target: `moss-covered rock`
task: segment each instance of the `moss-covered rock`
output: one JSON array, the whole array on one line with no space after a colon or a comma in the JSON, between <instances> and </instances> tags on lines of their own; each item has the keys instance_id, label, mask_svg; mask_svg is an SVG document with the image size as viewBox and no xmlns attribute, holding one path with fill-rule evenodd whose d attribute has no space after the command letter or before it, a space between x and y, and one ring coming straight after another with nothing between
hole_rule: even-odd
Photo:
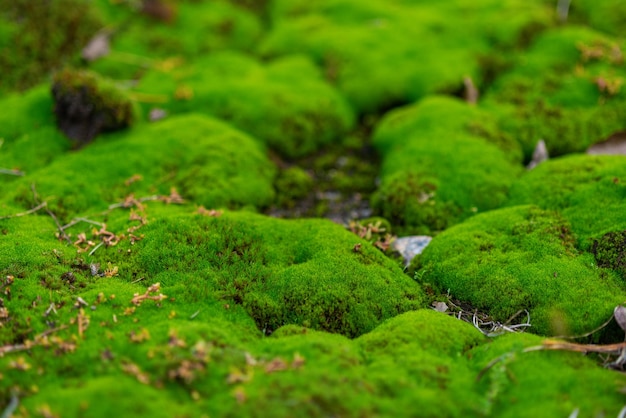
<instances>
[{"instance_id":1,"label":"moss-covered rock","mask_svg":"<svg viewBox=\"0 0 626 418\"><path fill-rule=\"evenodd\" d=\"M72 217L89 210L103 210L112 204L121 202L132 194L137 198L156 194L168 195L173 186L184 199L209 207L261 207L269 204L274 196L272 185L276 169L266 155L264 147L252 138L219 121L201 115L185 115L149 126L143 125L132 130L105 138L74 154L68 154L30 176L23 177L16 181L8 197L30 208L32 201L31 185L34 184L41 200L49 201L49 207L60 219L69 221Z\"/></svg>"},{"instance_id":2,"label":"moss-covered rock","mask_svg":"<svg viewBox=\"0 0 626 418\"><path fill-rule=\"evenodd\" d=\"M325 83L315 66L304 56L289 57L264 65L248 56L230 52L212 55L197 61L191 66L185 66L173 72L156 71L146 75L135 90L142 95L160 95L164 102L157 105L174 113L179 113L192 111L206 113L228 121L239 128L266 142L270 148L287 157L298 157L311 153L332 142L337 141L354 125L354 114L341 96Z\"/></svg>"},{"instance_id":3,"label":"moss-covered rock","mask_svg":"<svg viewBox=\"0 0 626 418\"><path fill-rule=\"evenodd\" d=\"M614 133L626 128L624 109L625 92L621 87L626 76L623 53L625 46L621 40L607 36L584 27L566 27L548 31L539 37L526 54L519 58L519 65L498 79L486 99L495 114L502 114L502 127L518 139L524 150L526 158L530 157L537 142L542 139L546 142L550 154L554 156L585 150L591 144L602 141Z\"/></svg>"},{"instance_id":4,"label":"moss-covered rock","mask_svg":"<svg viewBox=\"0 0 626 418\"><path fill-rule=\"evenodd\" d=\"M415 262L417 267L424 270L420 275L422 281L432 283L491 315L503 323L524 308L530 312L532 332L545 335L578 334L593 330L610 318L614 308L623 301L626 288L613 272L596 268L591 254L581 253L574 247L576 241L569 224L556 213L542 210L533 206L517 206L477 215L435 237Z\"/></svg>"},{"instance_id":5,"label":"moss-covered rock","mask_svg":"<svg viewBox=\"0 0 626 418\"><path fill-rule=\"evenodd\" d=\"M496 208L505 202L508 188L520 171L520 166L512 161L521 159L519 147L508 137L497 130L493 121L486 113L456 99L434 96L410 106L392 111L380 123L374 135L373 143L383 154L383 162L381 170L382 181L372 201L373 207L384 217L403 228L399 231L412 233L431 234L442 230L475 213Z\"/></svg>"},{"instance_id":6,"label":"moss-covered rock","mask_svg":"<svg viewBox=\"0 0 626 418\"><path fill-rule=\"evenodd\" d=\"M386 108L393 104L416 100L428 94L458 91L463 85L463 78L470 75L479 85L483 79L481 67L490 48L505 46L511 48L550 22L550 11L538 2L496 1L432 3L426 2L386 1L327 0L313 3L304 1L276 1L271 6L273 29L261 45L261 53L266 56L305 52L324 68L327 78L335 82L338 88L359 112L370 112ZM501 19L507 19L507 25L500 25Z\"/></svg>"},{"instance_id":7,"label":"moss-covered rock","mask_svg":"<svg viewBox=\"0 0 626 418\"><path fill-rule=\"evenodd\" d=\"M512 185L507 205L535 204L545 209L558 210L569 221L578 240L578 246L583 249L591 248L594 241L611 232L619 232L626 229L626 208L625 204L626 190L626 156L616 156L572 155L546 161L527 173Z\"/></svg>"},{"instance_id":8,"label":"moss-covered rock","mask_svg":"<svg viewBox=\"0 0 626 418\"><path fill-rule=\"evenodd\" d=\"M54 101L54 111L59 129L71 139L83 144L91 141L102 132L109 132L129 127L135 120L137 116L133 103L127 95L110 81L102 78L95 73L87 71L66 68L53 76L52 94Z\"/></svg>"},{"instance_id":9,"label":"moss-covered rock","mask_svg":"<svg viewBox=\"0 0 626 418\"><path fill-rule=\"evenodd\" d=\"M38 3L27 0L0 0L0 68L2 68L2 76L0 80L0 91L24 90L43 81L44 77L67 61L72 59L103 24L92 4L82 0L54 0Z\"/></svg>"}]
</instances>

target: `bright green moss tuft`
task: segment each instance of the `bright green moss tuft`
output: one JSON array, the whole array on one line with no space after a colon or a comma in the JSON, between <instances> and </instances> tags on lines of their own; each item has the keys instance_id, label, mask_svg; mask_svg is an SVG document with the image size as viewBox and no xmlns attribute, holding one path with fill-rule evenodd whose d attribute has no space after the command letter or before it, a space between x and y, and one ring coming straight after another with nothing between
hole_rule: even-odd
<instances>
[{"instance_id":1,"label":"bright green moss tuft","mask_svg":"<svg viewBox=\"0 0 626 418\"><path fill-rule=\"evenodd\" d=\"M49 208L65 220L89 210L105 210L110 204L120 203L132 193L138 198L156 194L169 195L173 186L185 200L209 207L239 207L246 206L261 207L270 203L274 193L272 186L275 169L267 157L263 148L255 140L223 123L204 116L188 115L170 119L150 126L143 125L127 132L104 138L79 152L59 158L45 168L15 182L15 191L9 196L26 205L32 203L31 183L35 185L41 200L49 201Z\"/></svg>"},{"instance_id":2,"label":"bright green moss tuft","mask_svg":"<svg viewBox=\"0 0 626 418\"><path fill-rule=\"evenodd\" d=\"M78 381L66 380L61 384L57 382L38 388L38 392L35 398L26 398L23 407L29 410L52 416L62 415L69 417L75 417L88 415L92 417L109 417L121 414L129 416L142 416L161 417L184 416L191 413L188 396L181 395L173 396L171 392L138 383L135 378L117 374Z\"/></svg>"},{"instance_id":3,"label":"bright green moss tuft","mask_svg":"<svg viewBox=\"0 0 626 418\"><path fill-rule=\"evenodd\" d=\"M139 252L139 268L155 278L167 271L184 271L195 276L186 286L187 297L196 302L200 295L209 294L232 305L241 305L255 321L259 329L269 333L283 325L296 324L351 336L357 336L372 329L383 320L405 311L421 306L423 296L421 290L379 251L366 244L355 250L355 245L363 241L337 225L321 220L284 221L249 214L227 213L218 218L186 217L165 219L149 224L143 232L150 238Z\"/></svg>"},{"instance_id":4,"label":"bright green moss tuft","mask_svg":"<svg viewBox=\"0 0 626 418\"><path fill-rule=\"evenodd\" d=\"M524 150L526 158L530 158L537 142L542 138L546 143L550 154L554 156L582 151L592 144L604 140L612 134L625 128L624 102L626 95L622 87L625 75L623 57L624 43L584 27L567 27L546 32L539 37L526 54L519 58L519 65L498 79L487 95L488 107L501 116L503 128L518 139Z\"/></svg>"},{"instance_id":5,"label":"bright green moss tuft","mask_svg":"<svg viewBox=\"0 0 626 418\"><path fill-rule=\"evenodd\" d=\"M419 99L428 94L458 91L462 86L464 76L470 76L480 84L482 80L481 63L489 48L500 46L513 47L524 37L549 23L549 10L536 2L505 1L453 2L449 4L422 2L386 1L325 0L316 2L277 1L272 4L271 13L273 28L259 49L264 56L274 56L305 51L324 67L327 78L332 81L358 111L365 113L383 109L391 105ZM507 20L506 30L499 24L503 18Z\"/></svg>"},{"instance_id":6,"label":"bright green moss tuft","mask_svg":"<svg viewBox=\"0 0 626 418\"><path fill-rule=\"evenodd\" d=\"M569 21L586 24L595 29L604 32L619 36L623 36L623 28L626 23L626 12L620 4L609 0L578 0L575 5L571 3Z\"/></svg>"},{"instance_id":7,"label":"bright green moss tuft","mask_svg":"<svg viewBox=\"0 0 626 418\"><path fill-rule=\"evenodd\" d=\"M571 352L554 352L538 351L522 353L523 348L542 345L542 338L527 334L510 334L474 348L470 352L475 370L481 369L500 356L504 356L502 361L491 367L488 371L482 370L484 374L479 383L485 396L485 411L488 416L508 417L533 416L568 416L578 409L581 416L616 416L623 406L624 396L622 392L625 377L617 372L600 368L587 356Z\"/></svg>"},{"instance_id":8,"label":"bright green moss tuft","mask_svg":"<svg viewBox=\"0 0 626 418\"><path fill-rule=\"evenodd\" d=\"M456 99L433 96L425 99L417 104L391 112L382 120L375 133L373 143L383 153L382 182L373 198L373 206L384 217L392 220L406 232L421 233L436 233L475 213L496 208L505 201L508 188L520 170L520 166L510 161L519 159L519 148L504 135L499 133L486 113Z\"/></svg>"},{"instance_id":9,"label":"bright green moss tuft","mask_svg":"<svg viewBox=\"0 0 626 418\"><path fill-rule=\"evenodd\" d=\"M168 7L169 12L157 14L144 13L125 2L112 3L107 0L100 0L98 8L114 22L110 54L91 64L94 69L111 77L124 79L140 77L147 69L156 68L167 69L180 64L186 65L190 61L219 51L228 50L251 51L262 35L262 27L261 18L248 8L233 1L218 0L188 1L176 2Z\"/></svg>"},{"instance_id":10,"label":"bright green moss tuft","mask_svg":"<svg viewBox=\"0 0 626 418\"><path fill-rule=\"evenodd\" d=\"M368 368L369 378L377 389L376 395L379 401L381 416L397 416L416 413L416 405L419 405L419 416L459 416L480 414L482 396L475 388L473 371L471 371L466 353L470 348L483 342L484 338L478 331L468 324L431 310L421 310L400 315L386 322L370 333L363 336L356 340L364 354Z\"/></svg>"},{"instance_id":11,"label":"bright green moss tuft","mask_svg":"<svg viewBox=\"0 0 626 418\"><path fill-rule=\"evenodd\" d=\"M53 105L48 85L42 85L21 94L11 94L0 98L0 106L3 110L0 114L0 169L13 170L17 174L29 174L44 167L71 148L71 142L57 129L53 114ZM12 184L20 177L15 175L0 175L0 189ZM8 194L8 189L4 189L4 194Z\"/></svg>"},{"instance_id":12,"label":"bright green moss tuft","mask_svg":"<svg viewBox=\"0 0 626 418\"><path fill-rule=\"evenodd\" d=\"M478 215L445 231L433 240L415 263L423 271L422 281L436 284L440 289L449 290L454 297L469 302L478 309L486 311L499 321L504 322L521 310L529 310L531 319L531 331L543 335L568 333L579 334L593 330L608 319L616 306L624 300L625 289L613 273L595 268L591 254L579 253L574 246L575 240L568 223L555 213L542 210L533 206L517 206Z\"/></svg>"},{"instance_id":13,"label":"bright green moss tuft","mask_svg":"<svg viewBox=\"0 0 626 418\"><path fill-rule=\"evenodd\" d=\"M508 205L528 204L533 203L545 209L558 210L571 223L573 231L577 235L579 248L589 250L595 239L599 239L606 233L624 230L626 226L626 207L624 203L626 196L626 156L617 156L572 155L547 161L527 173L512 185Z\"/></svg>"},{"instance_id":14,"label":"bright green moss tuft","mask_svg":"<svg viewBox=\"0 0 626 418\"><path fill-rule=\"evenodd\" d=\"M271 148L286 157L299 157L310 153L341 138L354 125L354 115L342 97L323 81L318 71L307 58L301 56L289 57L263 65L251 58L238 53L222 53L209 56L170 73L155 71L143 78L137 89L140 94L161 95L165 102L159 105L173 113L179 113L192 111L206 113L228 121L239 128L262 140Z\"/></svg>"}]
</instances>

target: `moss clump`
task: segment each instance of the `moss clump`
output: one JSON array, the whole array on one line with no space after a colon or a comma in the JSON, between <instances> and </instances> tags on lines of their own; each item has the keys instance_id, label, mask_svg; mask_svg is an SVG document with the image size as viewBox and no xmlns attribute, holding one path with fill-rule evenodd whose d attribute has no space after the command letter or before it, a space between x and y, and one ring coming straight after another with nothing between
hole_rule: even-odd
<instances>
[{"instance_id":1,"label":"moss clump","mask_svg":"<svg viewBox=\"0 0 626 418\"><path fill-rule=\"evenodd\" d=\"M579 253L574 246L575 240L568 223L555 213L542 210L533 206L517 206L477 215L435 237L415 263L418 268L423 269L422 280L450 290L453 295L487 312L499 321L505 322L520 310L528 310L531 316L532 332L545 335L567 333L580 334L594 329L609 318L614 308L624 300L625 288L613 273L595 268L591 254Z\"/></svg>"},{"instance_id":2,"label":"moss clump","mask_svg":"<svg viewBox=\"0 0 626 418\"><path fill-rule=\"evenodd\" d=\"M50 209L62 220L68 220L86 211L103 210L112 204L122 202L131 195L137 198L159 194L168 196L173 187L185 199L207 207L260 207L270 204L274 195L272 184L276 169L268 158L263 147L252 138L223 123L204 116L185 115L149 126L139 126L135 129L109 137L75 153L66 155L30 176L23 177L16 181L9 198L29 208L33 206L31 184L35 185L41 200L48 201ZM82 173L76 177L77 170Z\"/></svg>"},{"instance_id":3,"label":"moss clump","mask_svg":"<svg viewBox=\"0 0 626 418\"><path fill-rule=\"evenodd\" d=\"M368 332L385 319L422 305L422 291L403 274L396 265L381 253L341 227L325 220L288 221L272 219L250 214L227 213L217 218L190 217L165 219L148 225L143 233L152 237L139 252L140 270L153 277L158 277L168 271L186 271L195 277L185 285L190 298L195 298L203 294L213 294L226 302L243 306L261 330L270 333L284 324L297 324L317 329L340 333L352 337Z\"/></svg>"},{"instance_id":4,"label":"moss clump","mask_svg":"<svg viewBox=\"0 0 626 418\"><path fill-rule=\"evenodd\" d=\"M557 210L571 223L573 231L577 235L579 248L588 250L592 245L594 240L600 239L605 234L626 229L626 208L623 201L626 196L626 156L616 156L572 155L546 161L527 173L512 185L508 205L528 204L532 203L546 209Z\"/></svg>"},{"instance_id":5,"label":"moss clump","mask_svg":"<svg viewBox=\"0 0 626 418\"><path fill-rule=\"evenodd\" d=\"M419 416L449 416L480 415L482 406L481 402L482 394L476 390L475 379L466 356L467 350L484 342L484 337L470 325L433 311L421 310L400 315L386 322L370 333L358 338L356 342L363 352L368 369L369 379L374 383L381 416L401 416L412 410L416 404L420 405Z\"/></svg>"},{"instance_id":6,"label":"moss clump","mask_svg":"<svg viewBox=\"0 0 626 418\"><path fill-rule=\"evenodd\" d=\"M39 83L53 70L72 58L80 50L103 24L90 3L83 0L54 0L36 3L28 0L0 0L0 68L2 68L2 77L0 81L0 91L23 90Z\"/></svg>"},{"instance_id":7,"label":"moss clump","mask_svg":"<svg viewBox=\"0 0 626 418\"><path fill-rule=\"evenodd\" d=\"M456 99L433 96L425 99L417 104L390 112L381 122L374 135L373 142L383 155L382 182L373 198L372 205L384 218L391 219L402 229L395 231L426 234L433 234L446 228L475 213L496 208L505 201L508 188L520 170L519 166L510 161L512 157L499 147L505 147L510 154L519 155L519 149L505 136L495 144L491 140L500 136L484 132L497 132L493 123L485 113ZM484 125L487 129L477 129Z\"/></svg>"},{"instance_id":8,"label":"moss clump","mask_svg":"<svg viewBox=\"0 0 626 418\"><path fill-rule=\"evenodd\" d=\"M118 2L100 1L98 7L109 21L115 22L110 54L91 64L92 68L111 77L127 79L140 77L146 70L156 68L167 69L177 65L186 65L191 61L219 51L230 50L251 51L262 36L262 19L253 11L236 1L218 0L204 1L177 1L164 7L153 7L154 12L151 17L148 9L131 7L128 2ZM258 7L262 2L254 2ZM151 1L156 4L163 1Z\"/></svg>"},{"instance_id":9,"label":"moss clump","mask_svg":"<svg viewBox=\"0 0 626 418\"><path fill-rule=\"evenodd\" d=\"M52 87L52 94L55 102L54 110L59 128L70 138L83 144L91 141L102 132L114 131L126 128L131 125L136 117L133 103L126 94L112 83L91 72L81 70L65 69L55 74Z\"/></svg>"},{"instance_id":10,"label":"moss clump","mask_svg":"<svg viewBox=\"0 0 626 418\"><path fill-rule=\"evenodd\" d=\"M623 405L622 381L623 377L613 371L600 368L590 358L579 353L538 351L521 353L524 348L542 345L542 339L533 335L524 333L506 335L474 348L469 353L476 371L502 355L502 361L489 369L481 378L479 384L484 395L485 415L490 416L506 417L535 416L567 416L579 409L581 416L613 416L619 413ZM575 380L581 384L571 384Z\"/></svg>"},{"instance_id":11,"label":"moss clump","mask_svg":"<svg viewBox=\"0 0 626 418\"><path fill-rule=\"evenodd\" d=\"M528 160L537 142L542 138L546 143L551 156L555 156L584 150L593 143L600 142L616 132L626 128L624 109L626 94L621 87L626 76L623 59L624 43L584 27L567 27L546 32L539 37L527 53L519 57L520 63L512 70L499 78L487 96L488 105L494 113L502 115L502 126L520 141Z\"/></svg>"},{"instance_id":12,"label":"moss clump","mask_svg":"<svg viewBox=\"0 0 626 418\"><path fill-rule=\"evenodd\" d=\"M264 141L268 146L282 155L291 158L306 155L340 139L354 125L354 115L342 97L323 81L318 71L308 59L302 56L286 58L264 65L245 55L230 52L215 54L168 74L158 71L152 72L142 79L137 89L140 94L162 95L166 102L160 105L173 113L194 111L207 113L228 121L239 128Z\"/></svg>"},{"instance_id":13,"label":"moss clump","mask_svg":"<svg viewBox=\"0 0 626 418\"><path fill-rule=\"evenodd\" d=\"M358 111L365 113L383 109L395 104L416 100L428 94L458 91L463 86L463 76L471 76L480 86L482 79L481 62L490 49L505 46L510 48L518 43L520 39L548 24L551 11L538 2L505 1L451 2L445 5L424 2L336 0L310 1L274 1L269 10L274 26L259 48L264 57L305 52L324 68L327 79L332 80ZM507 19L507 25L493 24L503 19Z\"/></svg>"},{"instance_id":14,"label":"moss clump","mask_svg":"<svg viewBox=\"0 0 626 418\"><path fill-rule=\"evenodd\" d=\"M569 21L587 25L597 30L619 36L623 35L622 29L626 23L626 13L620 5L610 0L580 0L575 4L571 4L570 11Z\"/></svg>"}]
</instances>

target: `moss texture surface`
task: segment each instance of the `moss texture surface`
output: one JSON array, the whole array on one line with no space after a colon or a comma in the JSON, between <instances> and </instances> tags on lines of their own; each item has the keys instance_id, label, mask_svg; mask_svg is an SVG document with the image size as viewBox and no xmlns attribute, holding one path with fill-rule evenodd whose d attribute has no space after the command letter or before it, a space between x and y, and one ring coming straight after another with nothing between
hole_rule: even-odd
<instances>
[{"instance_id":1,"label":"moss texture surface","mask_svg":"<svg viewBox=\"0 0 626 418\"><path fill-rule=\"evenodd\" d=\"M215 0L50 0L36 8L32 2L0 0L0 411L3 417L161 416L166 417L457 417L618 416L626 403L621 317L626 296L626 156L581 154L591 145L624 134L624 8L613 1L573 1L566 16L547 0L449 0L437 2L400 0ZM434 238L407 267L392 245L396 235L427 234ZM546 142L550 159L525 170L539 140Z\"/></svg>"}]
</instances>

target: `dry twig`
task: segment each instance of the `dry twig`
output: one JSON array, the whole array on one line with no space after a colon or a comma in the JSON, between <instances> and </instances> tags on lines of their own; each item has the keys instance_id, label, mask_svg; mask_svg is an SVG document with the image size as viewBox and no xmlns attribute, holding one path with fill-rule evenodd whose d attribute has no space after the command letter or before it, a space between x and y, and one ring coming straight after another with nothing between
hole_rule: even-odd
<instances>
[{"instance_id":1,"label":"dry twig","mask_svg":"<svg viewBox=\"0 0 626 418\"><path fill-rule=\"evenodd\" d=\"M150 286L142 296L135 292L133 299L131 301L134 305L139 306L144 300L148 299L153 300L159 302L167 298L167 296L160 293L160 283L156 283Z\"/></svg>"},{"instance_id":2,"label":"dry twig","mask_svg":"<svg viewBox=\"0 0 626 418\"><path fill-rule=\"evenodd\" d=\"M27 211L12 215L11 215L0 217L0 219L7 219L25 216L34 213L43 208L47 206L47 202L44 201L35 207Z\"/></svg>"},{"instance_id":3,"label":"dry twig","mask_svg":"<svg viewBox=\"0 0 626 418\"><path fill-rule=\"evenodd\" d=\"M25 174L25 172L18 170L14 169L10 169L0 168L0 174L3 174L17 176L24 176Z\"/></svg>"}]
</instances>

